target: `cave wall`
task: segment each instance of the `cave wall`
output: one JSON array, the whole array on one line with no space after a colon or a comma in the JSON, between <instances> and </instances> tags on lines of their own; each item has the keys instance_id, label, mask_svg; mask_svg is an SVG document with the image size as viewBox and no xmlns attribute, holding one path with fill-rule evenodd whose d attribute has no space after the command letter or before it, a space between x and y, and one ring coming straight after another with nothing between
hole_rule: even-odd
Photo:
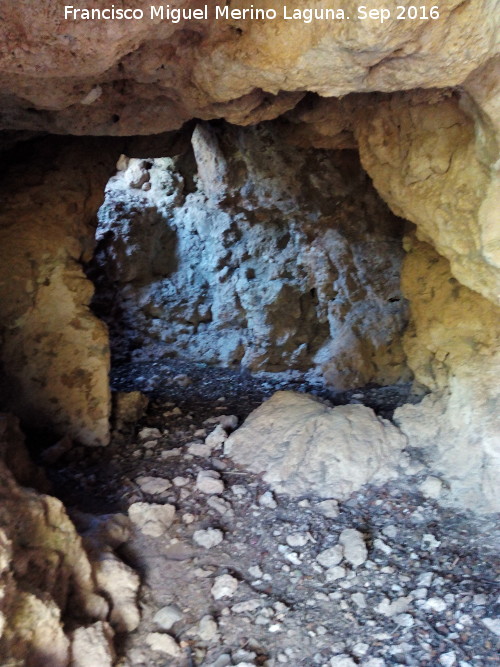
<instances>
[{"instance_id":1,"label":"cave wall","mask_svg":"<svg viewBox=\"0 0 500 667\"><path fill-rule=\"evenodd\" d=\"M406 304L399 290L404 222L395 217L380 199L362 169L355 151L323 151L287 145L278 125L271 123L243 129L227 125L198 124L192 138L193 153L175 159L132 161L109 182L105 202L99 213L98 244L92 274L98 276L97 307L110 327L113 349L118 359L132 349L134 359L155 358L161 353L255 370L315 369L334 387L340 390L375 382L389 384L410 378L400 340L406 323Z\"/></svg>"},{"instance_id":2,"label":"cave wall","mask_svg":"<svg viewBox=\"0 0 500 667\"><path fill-rule=\"evenodd\" d=\"M27 144L18 160L5 158L7 169L0 184L3 206L0 215L0 354L1 372L0 395L2 407L20 417L28 429L48 431L54 436L67 435L87 445L107 444L110 397L108 374L109 368L109 346L106 328L88 309L94 288L83 273L82 262L91 258L94 241L95 214L103 198L103 190L115 161L100 142L86 140L75 142L47 140Z\"/></svg>"},{"instance_id":3,"label":"cave wall","mask_svg":"<svg viewBox=\"0 0 500 667\"><path fill-rule=\"evenodd\" d=\"M432 391L418 406L406 405L396 411L395 421L406 435L411 446L422 448L430 465L447 483L446 502L487 512L499 511L498 482L500 478L500 386L498 380L500 373L500 308L458 282L452 275L449 262L426 243L411 235L405 241L407 254L403 267L402 289L410 302L411 323L404 337L404 346L416 379Z\"/></svg>"},{"instance_id":4,"label":"cave wall","mask_svg":"<svg viewBox=\"0 0 500 667\"><path fill-rule=\"evenodd\" d=\"M78 517L79 533L61 501L46 493L49 486L43 474L30 460L18 420L10 415L0 414L0 663L12 667L65 667L91 664L110 667L115 657L113 639L115 632L133 631L140 622L136 599L139 582L138 575L117 558L113 550L128 538L130 530L127 517L120 515L103 515L99 519L82 515Z\"/></svg>"}]
</instances>

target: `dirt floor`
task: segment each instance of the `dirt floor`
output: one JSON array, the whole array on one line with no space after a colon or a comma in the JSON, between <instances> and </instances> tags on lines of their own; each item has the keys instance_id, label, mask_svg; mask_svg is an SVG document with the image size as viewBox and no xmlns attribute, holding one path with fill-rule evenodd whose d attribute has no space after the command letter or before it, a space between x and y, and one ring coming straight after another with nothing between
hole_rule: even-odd
<instances>
[{"instance_id":1,"label":"dirt floor","mask_svg":"<svg viewBox=\"0 0 500 667\"><path fill-rule=\"evenodd\" d=\"M294 374L250 376L193 363L165 361L123 366L113 372L113 389L121 392L139 390L151 398L146 414L138 423L116 425L110 447L99 449L72 449L49 471L58 495L72 508L98 514L125 512L135 504L135 531L120 555L142 575L140 596L141 624L134 633L120 638L121 667L164 667L276 665L334 667L401 665L437 667L499 665L499 537L493 517L482 518L441 508L417 490L425 475L417 460L410 475L380 487L368 486L339 505L310 495L297 499L273 494L259 477L238 468L224 455L222 446L204 447L205 439L221 421L229 429L244 419L249 412L279 389L306 391L334 404L353 402L368 404L385 417L411 396L409 387L370 388L334 395ZM148 519L149 510L160 505L171 506L171 526L158 532Z\"/></svg>"}]
</instances>

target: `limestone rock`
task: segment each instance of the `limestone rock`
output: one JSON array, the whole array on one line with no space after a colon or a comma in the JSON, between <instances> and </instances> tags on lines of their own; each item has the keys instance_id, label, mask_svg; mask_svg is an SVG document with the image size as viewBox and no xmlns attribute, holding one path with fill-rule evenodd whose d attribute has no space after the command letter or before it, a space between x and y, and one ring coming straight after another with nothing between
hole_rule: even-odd
<instances>
[{"instance_id":1,"label":"limestone rock","mask_svg":"<svg viewBox=\"0 0 500 667\"><path fill-rule=\"evenodd\" d=\"M162 630L167 631L171 629L178 621L182 620L183 616L179 608L174 605L170 605L164 607L158 611L155 615L153 619L154 623L159 626Z\"/></svg>"},{"instance_id":2,"label":"limestone rock","mask_svg":"<svg viewBox=\"0 0 500 667\"><path fill-rule=\"evenodd\" d=\"M366 546L363 535L358 531L354 529L346 529L341 532L339 539L339 543L342 547L345 560L351 564L355 568L362 564L366 561L368 555Z\"/></svg>"},{"instance_id":3,"label":"limestone rock","mask_svg":"<svg viewBox=\"0 0 500 667\"><path fill-rule=\"evenodd\" d=\"M167 634L159 633L149 633L146 638L146 641L153 651L164 653L174 658L181 658L181 649L175 640Z\"/></svg>"},{"instance_id":4,"label":"limestone rock","mask_svg":"<svg viewBox=\"0 0 500 667\"><path fill-rule=\"evenodd\" d=\"M109 622L117 632L132 632L139 626L140 616L137 599L140 581L137 573L111 553L107 553L94 563L94 571L99 590L106 594L107 599L110 600L111 606L109 617Z\"/></svg>"},{"instance_id":5,"label":"limestone rock","mask_svg":"<svg viewBox=\"0 0 500 667\"><path fill-rule=\"evenodd\" d=\"M168 527L172 524L175 514L175 506L168 504L162 505L158 505L141 502L135 502L129 508L129 516L131 520L144 535L155 537L159 537L165 534Z\"/></svg>"},{"instance_id":6,"label":"limestone rock","mask_svg":"<svg viewBox=\"0 0 500 667\"><path fill-rule=\"evenodd\" d=\"M210 495L223 493L224 489L224 482L220 479L220 475L217 471L211 470L203 470L198 473L196 483L196 488L202 493Z\"/></svg>"},{"instance_id":7,"label":"limestone rock","mask_svg":"<svg viewBox=\"0 0 500 667\"><path fill-rule=\"evenodd\" d=\"M338 545L320 552L316 558L319 564L328 569L333 567L337 565L342 561L343 555L343 550L342 546Z\"/></svg>"},{"instance_id":8,"label":"limestone rock","mask_svg":"<svg viewBox=\"0 0 500 667\"><path fill-rule=\"evenodd\" d=\"M144 476L136 479L137 483L143 492L152 495L165 493L164 492L172 486L171 482L168 480L163 478L151 476Z\"/></svg>"},{"instance_id":9,"label":"limestone rock","mask_svg":"<svg viewBox=\"0 0 500 667\"><path fill-rule=\"evenodd\" d=\"M55 667L67 667L70 657L70 639L65 633L64 624L71 613L89 622L106 619L109 605L98 593L91 564L83 546L82 541L59 500L31 489L20 487L0 457L0 587L2 591L0 598L0 617L3 621L3 629L0 641L0 655L14 665L37 664L41 656ZM0 433L0 439L8 437L10 443L1 442L0 453L17 449L20 458L24 447L23 438L14 420L10 420L9 427Z\"/></svg>"},{"instance_id":10,"label":"limestone rock","mask_svg":"<svg viewBox=\"0 0 500 667\"><path fill-rule=\"evenodd\" d=\"M456 0L439 5L439 20L398 20L394 14L386 24L359 18L356 1L348 0L342 5L349 20L317 20L306 23L301 0L287 2L288 12L299 9L303 19L285 20L281 6L274 21L241 20L229 17L215 21L212 10L209 20L184 20L177 24L150 16L150 6L146 0L139 0L134 7L144 10L144 19L125 21L92 21L92 49L88 49L89 21L65 17L63 9L52 0L40 5L30 5L30 12L21 12L16 4L6 6L3 16L4 39L15 45L22 44L22 49L6 48L0 56L0 77L3 93L3 112L0 127L80 134L153 134L177 128L190 118L225 118L233 123L248 124L276 117L297 104L307 89L325 97L340 97L354 91L387 91L404 89L457 86L495 54L495 0L477 0L464 4ZM188 8L192 4L184 0L175 7ZM188 41L182 38L188 33L194 37Z\"/></svg>"},{"instance_id":11,"label":"limestone rock","mask_svg":"<svg viewBox=\"0 0 500 667\"><path fill-rule=\"evenodd\" d=\"M356 133L359 143L361 160L374 182L376 188L395 213L415 223L420 239L432 244L438 252L449 260L452 274L462 283L496 303L500 303L500 262L495 261L495 250L500 244L499 227L493 221L498 210L495 204L495 194L498 190L498 175L494 163L498 158L492 153L486 155L477 137L492 135L489 126L478 118L479 110L474 111L465 99L462 103L445 91L440 93L419 91L410 94L393 96L371 108L370 113L360 114ZM486 243L483 251L481 237Z\"/></svg>"},{"instance_id":12,"label":"limestone rock","mask_svg":"<svg viewBox=\"0 0 500 667\"><path fill-rule=\"evenodd\" d=\"M223 598L232 597L236 591L238 587L238 580L230 575L226 574L220 576L216 578L214 583L211 589L211 593L215 600L218 600Z\"/></svg>"},{"instance_id":13,"label":"limestone rock","mask_svg":"<svg viewBox=\"0 0 500 667\"><path fill-rule=\"evenodd\" d=\"M500 509L500 501L497 490L500 477L500 422L496 406L500 405L500 388L498 382L500 371L500 336L498 326L500 311L498 307L456 281L451 274L449 264L428 245L411 237L407 241L408 254L403 268L403 288L411 303L411 324L405 336L404 345L417 380L434 391L418 405L406 405L396 411L395 420L413 445L422 448L430 467L449 487L449 494L442 493L441 502L467 507L484 512L494 512Z\"/></svg>"},{"instance_id":14,"label":"limestone rock","mask_svg":"<svg viewBox=\"0 0 500 667\"><path fill-rule=\"evenodd\" d=\"M0 356L3 366L0 401L4 407L23 419L32 427L60 437L67 436L86 445L106 445L109 438L110 395L108 378L109 344L105 326L88 309L94 287L85 277L80 262L90 257L93 244L92 220L103 196L103 189L113 165L113 158L106 148L90 140L79 144L40 143L29 164L19 163L2 182L2 198L6 193L10 205L2 207L0 218L0 246L3 252L0 267L0 336L2 340ZM17 239L11 237L16 229Z\"/></svg>"},{"instance_id":15,"label":"limestone rock","mask_svg":"<svg viewBox=\"0 0 500 667\"><path fill-rule=\"evenodd\" d=\"M112 641L113 632L108 624L101 622L97 622L90 626L77 628L72 634L71 653L71 658L70 667L100 667L113 667L115 659L115 653Z\"/></svg>"},{"instance_id":16,"label":"limestone rock","mask_svg":"<svg viewBox=\"0 0 500 667\"><path fill-rule=\"evenodd\" d=\"M259 473L264 472L264 479L277 491L297 496L312 491L317 495L343 499L368 482L382 482L395 476L400 454L406 443L406 439L392 424L375 416L371 409L358 405L349 405L330 408L308 396L291 392L277 392L274 396L252 413L240 428L229 437L225 444L225 453L239 464Z\"/></svg>"},{"instance_id":17,"label":"limestone rock","mask_svg":"<svg viewBox=\"0 0 500 667\"><path fill-rule=\"evenodd\" d=\"M191 154L149 161L151 191L143 193L128 188L124 172L119 172L108 185L105 202L99 213L98 244L92 270L99 277L96 301L109 327L115 358L132 354L137 360L155 358L160 353L173 353L224 365L241 365L253 371L315 368L338 390L372 382L386 384L409 378L400 341L406 322L406 304L401 295L400 282L402 224L379 199L352 152L328 154L324 151L292 147L285 143L280 125L243 129L199 124L192 137L196 163ZM230 431L237 425L229 416L226 422ZM189 195L184 195L186 184L193 182Z\"/></svg>"}]
</instances>

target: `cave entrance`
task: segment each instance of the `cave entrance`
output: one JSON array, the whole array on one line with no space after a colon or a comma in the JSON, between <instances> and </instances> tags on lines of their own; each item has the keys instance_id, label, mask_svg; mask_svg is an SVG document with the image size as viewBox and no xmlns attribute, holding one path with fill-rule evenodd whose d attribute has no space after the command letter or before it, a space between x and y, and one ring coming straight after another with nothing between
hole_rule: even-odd
<instances>
[{"instance_id":1,"label":"cave entrance","mask_svg":"<svg viewBox=\"0 0 500 667\"><path fill-rule=\"evenodd\" d=\"M209 387L218 381L237 385L235 378L256 374L273 389L286 387L333 395L363 387L398 385L406 398L410 376L402 346L402 336L407 320L407 308L400 287L405 222L393 215L380 198L360 164L357 151L305 148L286 142L283 124L266 123L246 129L222 123L199 123L193 131L190 144L179 155L153 159L120 158L116 175L109 181L98 219L96 252L87 272L97 287L92 307L109 328L113 361L112 382L115 389L153 392L170 384L175 392L193 382ZM213 382L204 375L210 367ZM266 397L259 392L256 401Z\"/></svg>"}]
</instances>

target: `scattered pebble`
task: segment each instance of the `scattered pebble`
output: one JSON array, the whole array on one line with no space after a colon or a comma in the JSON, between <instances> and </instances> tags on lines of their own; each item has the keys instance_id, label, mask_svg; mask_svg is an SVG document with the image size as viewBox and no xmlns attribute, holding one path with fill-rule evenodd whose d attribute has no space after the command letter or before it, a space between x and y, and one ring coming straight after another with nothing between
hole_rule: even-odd
<instances>
[{"instance_id":1,"label":"scattered pebble","mask_svg":"<svg viewBox=\"0 0 500 667\"><path fill-rule=\"evenodd\" d=\"M196 531L193 535L193 539L195 543L207 549L213 548L218 545L223 541L224 537L222 531L218 529L210 528L209 529Z\"/></svg>"},{"instance_id":2,"label":"scattered pebble","mask_svg":"<svg viewBox=\"0 0 500 667\"><path fill-rule=\"evenodd\" d=\"M220 480L220 475L217 471L211 470L203 470L198 473L196 484L196 488L201 492L205 494L220 494L224 492L224 484L222 480Z\"/></svg>"},{"instance_id":3,"label":"scattered pebble","mask_svg":"<svg viewBox=\"0 0 500 667\"><path fill-rule=\"evenodd\" d=\"M232 597L236 591L238 587L238 580L230 575L226 574L220 576L216 578L214 583L211 589L211 593L215 600Z\"/></svg>"},{"instance_id":4,"label":"scattered pebble","mask_svg":"<svg viewBox=\"0 0 500 667\"><path fill-rule=\"evenodd\" d=\"M149 633L146 638L146 641L153 651L164 653L174 658L178 658L181 657L181 650L178 644L170 635L161 633Z\"/></svg>"},{"instance_id":5,"label":"scattered pebble","mask_svg":"<svg viewBox=\"0 0 500 667\"><path fill-rule=\"evenodd\" d=\"M158 477L140 477L135 480L140 487L143 492L151 495L160 494L164 492L172 486L171 482L169 480Z\"/></svg>"},{"instance_id":6,"label":"scattered pebble","mask_svg":"<svg viewBox=\"0 0 500 667\"><path fill-rule=\"evenodd\" d=\"M351 564L355 568L364 563L368 556L366 545L362 533L354 529L344 529L340 535L339 539L339 543L343 548L344 556L345 560Z\"/></svg>"},{"instance_id":7,"label":"scattered pebble","mask_svg":"<svg viewBox=\"0 0 500 667\"><path fill-rule=\"evenodd\" d=\"M166 631L170 630L176 622L182 620L183 616L180 610L177 606L173 605L168 605L159 610L153 617L153 622L163 630Z\"/></svg>"}]
</instances>

